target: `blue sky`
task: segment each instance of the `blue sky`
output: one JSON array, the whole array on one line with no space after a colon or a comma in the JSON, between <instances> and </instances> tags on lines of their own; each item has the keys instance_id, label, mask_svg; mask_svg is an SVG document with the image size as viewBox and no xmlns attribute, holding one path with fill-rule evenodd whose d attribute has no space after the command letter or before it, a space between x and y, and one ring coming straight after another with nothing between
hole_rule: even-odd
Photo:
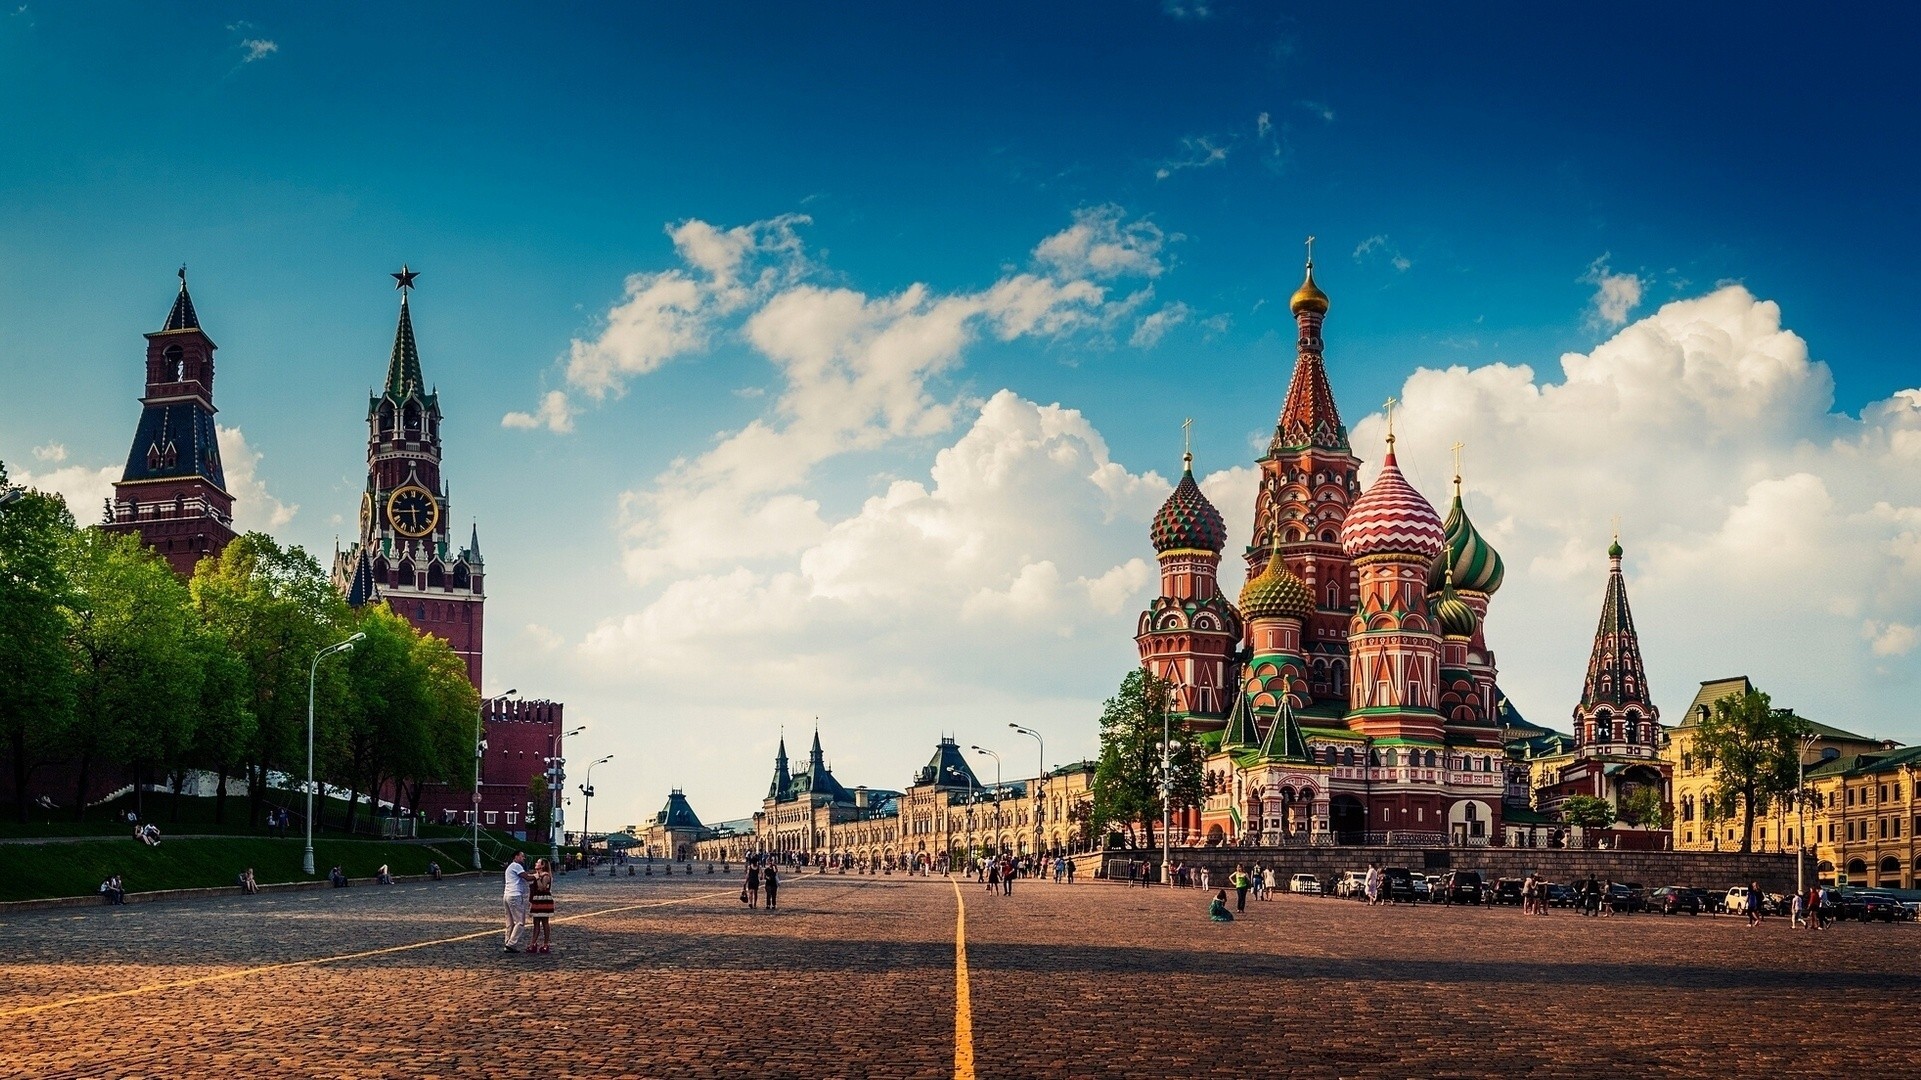
<instances>
[{"instance_id":1,"label":"blue sky","mask_svg":"<svg viewBox=\"0 0 1921 1080\"><path fill-rule=\"evenodd\" d=\"M1230 520L1292 364L1291 293L1305 233L1317 233L1333 385L1364 457L1367 415L1398 393L1431 445L1404 447L1417 483L1444 499L1448 443L1469 441L1471 509L1508 529L1515 630L1489 626L1511 694L1536 718L1560 721L1577 690L1603 569L1579 545L1621 513L1657 692L1671 706L1734 666L1830 723L1914 739L1911 606L1921 593L1906 413L1861 416L1920 382L1906 348L1916 243L1912 15L1824 23L1802 8L1645 6L1595 11L1143 2L985 7L583 6L558 12L420 5L327 9L170 4L62 7L28 1L0 19L0 459L95 506L101 471L123 461L136 413L141 338L163 318L181 261L220 353L220 417L255 455L256 524L324 553L354 513L362 476L364 388L379 378L392 335L391 269L421 270L415 313L427 375L444 395L455 517L479 519L491 567L490 672L575 706L591 750L645 766L602 779L628 821L683 785L709 818L746 812L779 729L821 725L845 781L901 784L937 733L1002 713L1058 731L1059 760L1093 751L1092 710L1129 663L1133 613L1147 600L1145 526L1193 416L1197 454ZM901 312L1012 282L1056 288L1040 323L1015 328L994 299L865 398L794 381L810 349L886 368L887 349L860 351ZM1846 651L1764 679L1806 627L1781 608L1772 571L1706 582L1688 561L1739 535L1791 553ZM1110 462L1126 476L1097 490L997 487L993 506L961 498L967 451L1031 422L1042 457ZM1562 379L1562 354L1597 358L1618 416L1552 450L1516 418ZM633 275L700 295L673 345L658 312L628 310L645 359L614 335ZM787 475L701 471L762 428L784 436L760 451L801 463ZM1072 231L1117 242L1124 266L1045 256L1044 242ZM713 275L687 222L742 245L739 289ZM1880 578L1833 574L1853 557L1798 513L1869 544ZM992 540L889 564L890 535ZM837 295L882 305L840 339L819 320ZM558 390L572 430L502 426ZM1526 363L1535 389L1469 393ZM930 491L940 524L916 512L903 483ZM1803 352L1753 321L1770 305ZM1701 325L1735 344L1701 361ZM916 636L973 619L997 633ZM830 420L830 398L874 411ZM1664 367L1652 336L1691 358Z\"/></svg>"}]
</instances>

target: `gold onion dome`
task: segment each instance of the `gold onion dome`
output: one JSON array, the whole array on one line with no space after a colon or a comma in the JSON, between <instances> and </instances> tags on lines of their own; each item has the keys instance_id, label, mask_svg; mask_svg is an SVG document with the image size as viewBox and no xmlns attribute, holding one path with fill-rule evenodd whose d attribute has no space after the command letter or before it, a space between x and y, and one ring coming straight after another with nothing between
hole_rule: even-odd
<instances>
[{"instance_id":1,"label":"gold onion dome","mask_svg":"<svg viewBox=\"0 0 1921 1080\"><path fill-rule=\"evenodd\" d=\"M1464 510L1457 480L1456 494L1444 523L1445 545L1430 568L1428 587L1430 592L1441 592L1447 571L1451 570L1454 584L1459 589L1491 596L1499 589L1504 579L1504 564L1498 553L1478 532Z\"/></svg>"},{"instance_id":2,"label":"gold onion dome","mask_svg":"<svg viewBox=\"0 0 1921 1080\"><path fill-rule=\"evenodd\" d=\"M1432 612L1444 636L1454 638L1471 638L1478 628L1478 618L1471 606L1459 597L1449 573L1445 581L1438 600L1433 605Z\"/></svg>"},{"instance_id":3,"label":"gold onion dome","mask_svg":"<svg viewBox=\"0 0 1921 1080\"><path fill-rule=\"evenodd\" d=\"M1219 553L1227 540L1223 517L1201 491L1191 469L1192 455L1184 455L1184 471L1180 481L1153 519L1149 537L1157 553L1179 550L1197 550Z\"/></svg>"},{"instance_id":4,"label":"gold onion dome","mask_svg":"<svg viewBox=\"0 0 1921 1080\"><path fill-rule=\"evenodd\" d=\"M1307 263L1305 281L1292 296L1290 302L1290 310L1297 315L1305 311L1325 316L1329 307L1328 297L1315 283L1312 273L1313 266L1311 259Z\"/></svg>"},{"instance_id":5,"label":"gold onion dome","mask_svg":"<svg viewBox=\"0 0 1921 1080\"><path fill-rule=\"evenodd\" d=\"M1261 573L1247 582L1240 593L1239 606L1244 619L1251 621L1264 618L1291 618L1305 620L1314 610L1313 598L1303 580L1289 569L1282 558L1277 543L1272 548L1266 565Z\"/></svg>"}]
</instances>

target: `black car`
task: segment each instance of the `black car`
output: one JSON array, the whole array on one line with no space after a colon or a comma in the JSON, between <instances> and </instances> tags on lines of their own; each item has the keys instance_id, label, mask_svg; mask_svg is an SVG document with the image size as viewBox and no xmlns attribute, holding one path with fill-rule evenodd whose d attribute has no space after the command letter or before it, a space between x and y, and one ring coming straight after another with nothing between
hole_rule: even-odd
<instances>
[{"instance_id":1,"label":"black car","mask_svg":"<svg viewBox=\"0 0 1921 1080\"><path fill-rule=\"evenodd\" d=\"M1647 910L1646 890L1638 883L1609 882L1606 889L1604 902L1616 913L1631 913Z\"/></svg>"},{"instance_id":2,"label":"black car","mask_svg":"<svg viewBox=\"0 0 1921 1080\"><path fill-rule=\"evenodd\" d=\"M1654 890L1648 895L1647 904L1649 910L1657 910L1666 915L1683 914L1698 915L1709 908L1709 902L1703 890L1677 886L1666 886Z\"/></svg>"},{"instance_id":3,"label":"black car","mask_svg":"<svg viewBox=\"0 0 1921 1080\"><path fill-rule=\"evenodd\" d=\"M1381 897L1391 903L1416 902L1420 899L1413 881L1413 876L1407 868L1395 867L1387 867L1382 872Z\"/></svg>"},{"instance_id":4,"label":"black car","mask_svg":"<svg viewBox=\"0 0 1921 1080\"><path fill-rule=\"evenodd\" d=\"M1548 883L1545 887L1547 904L1552 907L1570 908L1578 904L1579 898L1573 886L1560 883Z\"/></svg>"},{"instance_id":5,"label":"black car","mask_svg":"<svg viewBox=\"0 0 1921 1080\"><path fill-rule=\"evenodd\" d=\"M1888 893L1868 890L1844 890L1836 913L1838 918L1845 920L1894 922L1905 918L1905 909L1898 899Z\"/></svg>"},{"instance_id":6,"label":"black car","mask_svg":"<svg viewBox=\"0 0 1921 1080\"><path fill-rule=\"evenodd\" d=\"M1483 877L1478 871L1466 870L1449 871L1443 878L1440 890L1439 901L1446 904L1481 904L1483 897Z\"/></svg>"},{"instance_id":7,"label":"black car","mask_svg":"<svg viewBox=\"0 0 1921 1080\"><path fill-rule=\"evenodd\" d=\"M1499 905L1505 904L1519 906L1524 902L1523 889L1524 881L1520 879L1502 878L1495 881L1489 902Z\"/></svg>"}]
</instances>

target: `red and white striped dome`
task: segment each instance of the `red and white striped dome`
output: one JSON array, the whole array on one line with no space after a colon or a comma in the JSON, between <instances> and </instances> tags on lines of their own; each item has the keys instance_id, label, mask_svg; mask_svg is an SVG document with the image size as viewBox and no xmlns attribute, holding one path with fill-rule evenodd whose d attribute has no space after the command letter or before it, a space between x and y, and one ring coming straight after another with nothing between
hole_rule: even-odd
<instances>
[{"instance_id":1,"label":"red and white striped dome","mask_svg":"<svg viewBox=\"0 0 1921 1080\"><path fill-rule=\"evenodd\" d=\"M1354 502L1346 515L1341 537L1342 548L1350 558L1389 553L1414 556L1431 561L1443 549L1446 539L1442 521L1433 507L1404 477L1399 469L1391 443L1381 471L1372 485Z\"/></svg>"}]
</instances>

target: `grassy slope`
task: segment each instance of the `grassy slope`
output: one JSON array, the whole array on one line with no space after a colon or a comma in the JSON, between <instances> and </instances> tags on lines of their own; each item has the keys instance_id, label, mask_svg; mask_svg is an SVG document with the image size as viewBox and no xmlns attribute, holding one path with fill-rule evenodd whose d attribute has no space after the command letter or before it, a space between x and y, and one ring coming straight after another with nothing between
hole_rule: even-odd
<instances>
[{"instance_id":1,"label":"grassy slope","mask_svg":"<svg viewBox=\"0 0 1921 1080\"><path fill-rule=\"evenodd\" d=\"M120 873L129 892L234 885L237 874L250 865L261 884L309 880L301 868L304 840L245 837L165 841L158 847L149 847L130 838L0 846L0 901L92 894L109 874ZM341 840L321 837L315 840L316 877L324 878L330 866L339 864L350 877L370 877L383 862L396 874L424 874L430 860L451 872L470 868L470 848L455 843L412 844ZM483 861L491 870L500 867L483 846Z\"/></svg>"},{"instance_id":2,"label":"grassy slope","mask_svg":"<svg viewBox=\"0 0 1921 1080\"><path fill-rule=\"evenodd\" d=\"M247 824L247 799L239 796L229 796L225 822L215 822L215 798L182 797L177 815L170 795L147 793L141 821L155 823L166 835L271 835L264 825L251 829ZM73 822L70 811L48 811L35 806L26 825L13 819L11 805L0 808L0 838L28 838L78 836L129 837L132 827L124 822L125 812L136 805L130 794L103 806L89 808L86 821ZM330 797L315 801L323 829L344 829L347 812L345 799ZM418 828L421 837L465 837L468 833L464 827L422 824ZM269 800L271 806L290 806L297 815L304 809L304 796L275 790ZM369 826L368 808L363 798L358 819L363 830ZM298 832L301 822L296 815L295 828Z\"/></svg>"}]
</instances>

